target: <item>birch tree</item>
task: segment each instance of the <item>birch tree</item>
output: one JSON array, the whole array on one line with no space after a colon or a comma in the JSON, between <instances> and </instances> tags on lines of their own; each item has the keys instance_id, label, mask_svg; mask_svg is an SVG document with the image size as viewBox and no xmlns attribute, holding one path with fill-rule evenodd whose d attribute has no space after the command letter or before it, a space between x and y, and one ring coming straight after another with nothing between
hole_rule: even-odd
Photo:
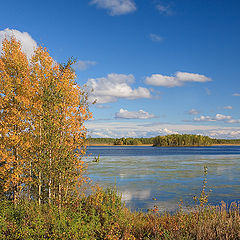
<instances>
[{"instance_id":1,"label":"birch tree","mask_svg":"<svg viewBox=\"0 0 240 240\"><path fill-rule=\"evenodd\" d=\"M9 41L5 40L3 44L3 52L0 62L0 91L1 101L0 124L1 128L0 171L2 193L13 198L15 202L20 195L26 196L30 199L37 199L39 203L46 202L60 205L69 201L74 192L76 193L80 186L84 181L83 172L84 164L81 157L85 154L86 132L84 122L92 117L88 107L86 92L79 87L76 83L76 76L71 66L73 62L70 59L67 64L61 65L55 62L51 57L46 49L38 47L29 61L21 50L21 44L13 38Z\"/></svg>"}]
</instances>

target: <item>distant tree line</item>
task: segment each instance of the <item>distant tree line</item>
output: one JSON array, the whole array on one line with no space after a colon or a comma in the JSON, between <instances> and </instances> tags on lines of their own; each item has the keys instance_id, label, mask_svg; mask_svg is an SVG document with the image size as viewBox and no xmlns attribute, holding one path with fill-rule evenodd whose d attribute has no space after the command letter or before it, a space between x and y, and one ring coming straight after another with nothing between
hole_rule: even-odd
<instances>
[{"instance_id":1,"label":"distant tree line","mask_svg":"<svg viewBox=\"0 0 240 240\"><path fill-rule=\"evenodd\" d=\"M240 144L240 139L214 139L214 143L217 144Z\"/></svg>"},{"instance_id":2,"label":"distant tree line","mask_svg":"<svg viewBox=\"0 0 240 240\"><path fill-rule=\"evenodd\" d=\"M88 139L88 143L91 144L101 144L118 145L134 145L149 144L153 144L153 139L155 138L123 138L125 137L119 138L93 138L89 137Z\"/></svg>"},{"instance_id":3,"label":"distant tree line","mask_svg":"<svg viewBox=\"0 0 240 240\"><path fill-rule=\"evenodd\" d=\"M211 138L207 136L198 135L182 134L171 134L173 135L162 136L158 136L154 138L153 142L153 146L169 147L174 146L209 146L213 144L214 144L214 139Z\"/></svg>"},{"instance_id":4,"label":"distant tree line","mask_svg":"<svg viewBox=\"0 0 240 240\"><path fill-rule=\"evenodd\" d=\"M136 138L126 138L122 137L124 138L115 139L114 144L115 145L139 145L143 143L138 139Z\"/></svg>"},{"instance_id":5,"label":"distant tree line","mask_svg":"<svg viewBox=\"0 0 240 240\"><path fill-rule=\"evenodd\" d=\"M150 138L123 138L125 137L119 138L88 138L88 143L91 144L99 144L120 145L134 145L151 144L154 146L170 147L179 146L209 146L215 144L240 144L240 139L217 139L211 138L207 136L190 134L171 134L173 135L159 136L158 136Z\"/></svg>"},{"instance_id":6,"label":"distant tree line","mask_svg":"<svg viewBox=\"0 0 240 240\"><path fill-rule=\"evenodd\" d=\"M88 137L87 142L88 140L88 144L106 144L113 145L115 140L114 138L94 138Z\"/></svg>"}]
</instances>

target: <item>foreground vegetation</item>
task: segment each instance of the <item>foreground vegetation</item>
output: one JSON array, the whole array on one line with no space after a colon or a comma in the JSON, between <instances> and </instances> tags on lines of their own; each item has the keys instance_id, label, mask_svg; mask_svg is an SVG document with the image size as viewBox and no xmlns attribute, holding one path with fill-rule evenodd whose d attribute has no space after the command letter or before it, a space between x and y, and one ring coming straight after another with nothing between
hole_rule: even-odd
<instances>
[{"instance_id":1,"label":"foreground vegetation","mask_svg":"<svg viewBox=\"0 0 240 240\"><path fill-rule=\"evenodd\" d=\"M163 213L159 213L157 207L151 210L147 213L137 212L130 212L121 202L121 198L117 195L115 191L109 190L105 191L97 190L93 195L79 199L71 204L64 206L61 210L55 205L44 204L40 205L36 202L24 202L20 203L15 206L11 203L6 201L1 201L0 206L0 239L23 240L34 239L86 239L93 240L95 239L128 240L181 239L200 239L204 240L217 239L240 239L240 213L239 205L233 203L228 209L224 203L218 207L204 206L206 207L196 207L188 211L184 211L180 208L175 214Z\"/></svg>"}]
</instances>

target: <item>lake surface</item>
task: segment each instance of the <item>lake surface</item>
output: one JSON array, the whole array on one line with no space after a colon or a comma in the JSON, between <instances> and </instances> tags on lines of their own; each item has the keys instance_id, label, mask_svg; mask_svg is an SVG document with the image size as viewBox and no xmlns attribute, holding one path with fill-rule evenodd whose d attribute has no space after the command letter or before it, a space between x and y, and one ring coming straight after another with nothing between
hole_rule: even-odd
<instances>
[{"instance_id":1,"label":"lake surface","mask_svg":"<svg viewBox=\"0 0 240 240\"><path fill-rule=\"evenodd\" d=\"M92 146L88 148L88 154L92 154L85 160L88 162L88 175L92 180L105 188L111 186L116 186L127 206L135 210L141 210L145 211L157 204L161 211L176 211L179 200L183 200L185 206L194 205L193 196L200 195L203 183L204 175L203 170L205 165L208 168L207 181L208 190L211 190L209 197L209 203L214 204L219 204L222 200L228 203L240 200L240 146L223 146L201 147L165 147L135 146ZM100 153L100 162L95 164L92 160Z\"/></svg>"}]
</instances>

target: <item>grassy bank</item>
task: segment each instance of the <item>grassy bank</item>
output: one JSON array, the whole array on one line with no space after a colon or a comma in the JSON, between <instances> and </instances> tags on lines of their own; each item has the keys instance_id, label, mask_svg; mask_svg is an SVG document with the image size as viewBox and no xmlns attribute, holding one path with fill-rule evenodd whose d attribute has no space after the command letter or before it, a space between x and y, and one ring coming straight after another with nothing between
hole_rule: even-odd
<instances>
[{"instance_id":1,"label":"grassy bank","mask_svg":"<svg viewBox=\"0 0 240 240\"><path fill-rule=\"evenodd\" d=\"M161 239L240 239L240 222L239 205L233 203L228 209L224 203L218 207L207 206L201 207L196 207L187 212L180 209L174 214L165 213L159 214L157 206L147 213L137 212L131 212L122 204L121 199L114 190L99 190L89 196L82 198L70 204L63 206L60 210L57 205L52 205L44 204L40 206L35 202L22 202L14 206L11 202L5 201L1 201L0 206L0 239L65 239L87 239L91 240L96 239L125 239L144 239L148 240Z\"/></svg>"}]
</instances>

